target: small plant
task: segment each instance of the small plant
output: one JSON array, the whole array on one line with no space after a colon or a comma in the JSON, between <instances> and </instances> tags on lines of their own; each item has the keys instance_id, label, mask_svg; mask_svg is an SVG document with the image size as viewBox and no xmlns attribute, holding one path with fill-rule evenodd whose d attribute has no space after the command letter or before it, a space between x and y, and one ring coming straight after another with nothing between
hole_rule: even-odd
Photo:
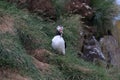
<instances>
[{"instance_id":1,"label":"small plant","mask_svg":"<svg viewBox=\"0 0 120 80\"><path fill-rule=\"evenodd\" d=\"M65 13L65 6L68 1L71 1L69 0L52 0L52 1L57 13L56 16L57 14L57 19L61 19L60 16L63 16Z\"/></svg>"}]
</instances>

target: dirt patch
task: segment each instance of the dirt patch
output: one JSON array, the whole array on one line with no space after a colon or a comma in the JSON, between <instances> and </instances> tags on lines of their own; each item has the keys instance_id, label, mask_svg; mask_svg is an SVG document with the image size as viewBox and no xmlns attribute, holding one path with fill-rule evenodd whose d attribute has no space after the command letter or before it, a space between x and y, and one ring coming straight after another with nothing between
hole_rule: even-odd
<instances>
[{"instance_id":1,"label":"dirt patch","mask_svg":"<svg viewBox=\"0 0 120 80\"><path fill-rule=\"evenodd\" d=\"M11 3L16 3L18 8L23 8L21 9L26 8L31 12L37 13L37 14L42 16L46 18L46 17L51 19L56 20L56 11L53 5L52 4L52 0L6 0Z\"/></svg>"},{"instance_id":2,"label":"dirt patch","mask_svg":"<svg viewBox=\"0 0 120 80\"><path fill-rule=\"evenodd\" d=\"M33 58L33 62L36 67L41 71L44 73L46 73L50 71L50 65L49 64L38 61L36 58L32 57Z\"/></svg>"},{"instance_id":3,"label":"dirt patch","mask_svg":"<svg viewBox=\"0 0 120 80\"><path fill-rule=\"evenodd\" d=\"M75 67L69 66L80 71L84 73L93 73L95 71L84 67L82 67L77 65L73 66Z\"/></svg>"},{"instance_id":4,"label":"dirt patch","mask_svg":"<svg viewBox=\"0 0 120 80\"><path fill-rule=\"evenodd\" d=\"M7 2L12 3L16 3L18 8L22 8L20 9L26 8L28 4L27 5L27 1L30 1L28 0L7 0Z\"/></svg>"},{"instance_id":5,"label":"dirt patch","mask_svg":"<svg viewBox=\"0 0 120 80\"><path fill-rule=\"evenodd\" d=\"M50 17L51 19L55 19L56 15L56 13L55 9L52 4L52 1L50 0L29 0L28 7L28 8L31 12L35 12L44 16L45 17Z\"/></svg>"},{"instance_id":6,"label":"dirt patch","mask_svg":"<svg viewBox=\"0 0 120 80\"><path fill-rule=\"evenodd\" d=\"M17 71L13 71L8 69L6 70L0 69L0 80L32 80L32 79L25 77L21 76Z\"/></svg>"},{"instance_id":7,"label":"dirt patch","mask_svg":"<svg viewBox=\"0 0 120 80\"><path fill-rule=\"evenodd\" d=\"M7 33L7 32L11 34L15 34L15 28L13 27L14 25L14 19L12 17L8 16L1 16L0 19L0 33Z\"/></svg>"},{"instance_id":8,"label":"dirt patch","mask_svg":"<svg viewBox=\"0 0 120 80\"><path fill-rule=\"evenodd\" d=\"M6 0L11 3L16 3L21 4L26 2L28 0Z\"/></svg>"},{"instance_id":9,"label":"dirt patch","mask_svg":"<svg viewBox=\"0 0 120 80\"><path fill-rule=\"evenodd\" d=\"M52 55L52 53L45 49L36 49L34 50L30 50L26 51L29 52L27 53L33 56L35 58L41 62L48 63L50 55Z\"/></svg>"}]
</instances>

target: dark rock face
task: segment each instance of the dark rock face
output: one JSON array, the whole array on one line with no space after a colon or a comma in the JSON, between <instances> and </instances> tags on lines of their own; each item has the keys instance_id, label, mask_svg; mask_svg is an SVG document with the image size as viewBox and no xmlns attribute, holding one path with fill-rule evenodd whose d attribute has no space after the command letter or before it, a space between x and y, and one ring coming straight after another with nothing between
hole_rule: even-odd
<instances>
[{"instance_id":1,"label":"dark rock face","mask_svg":"<svg viewBox=\"0 0 120 80\"><path fill-rule=\"evenodd\" d=\"M67 11L70 13L74 13L82 15L84 17L89 17L93 16L93 12L94 12L92 8L89 6L90 2L90 0L71 0L66 6Z\"/></svg>"},{"instance_id":2,"label":"dark rock face","mask_svg":"<svg viewBox=\"0 0 120 80\"><path fill-rule=\"evenodd\" d=\"M83 18L80 20L82 21L84 25L91 26L93 26L93 22L95 14L95 10L91 8L93 7L90 7L90 0L72 0L66 4L66 8L65 6L67 12L69 13L76 14L80 14Z\"/></svg>"},{"instance_id":3,"label":"dark rock face","mask_svg":"<svg viewBox=\"0 0 120 80\"><path fill-rule=\"evenodd\" d=\"M107 35L102 38L100 40L101 47L104 54L106 58L106 60L108 65L106 66L109 67L111 65L116 66L120 66L120 61L119 63L120 58L119 60L120 54L119 55L120 51L118 44L118 43L115 38L111 35Z\"/></svg>"},{"instance_id":4,"label":"dark rock face","mask_svg":"<svg viewBox=\"0 0 120 80\"><path fill-rule=\"evenodd\" d=\"M94 62L95 59L105 60L105 58L102 52L99 44L95 38L94 36L86 36L84 41L83 46L81 51L83 52L83 59L87 60L88 61Z\"/></svg>"}]
</instances>

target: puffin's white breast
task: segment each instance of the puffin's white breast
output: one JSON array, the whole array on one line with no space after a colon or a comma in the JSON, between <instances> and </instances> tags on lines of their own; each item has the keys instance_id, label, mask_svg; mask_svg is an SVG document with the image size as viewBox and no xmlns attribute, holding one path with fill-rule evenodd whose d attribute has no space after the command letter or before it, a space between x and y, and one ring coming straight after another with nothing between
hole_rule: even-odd
<instances>
[{"instance_id":1,"label":"puffin's white breast","mask_svg":"<svg viewBox=\"0 0 120 80\"><path fill-rule=\"evenodd\" d=\"M63 53L64 55L65 53L65 42L63 38L64 37L62 37L59 35L55 36L52 40L52 45L53 49L58 50L58 51Z\"/></svg>"}]
</instances>

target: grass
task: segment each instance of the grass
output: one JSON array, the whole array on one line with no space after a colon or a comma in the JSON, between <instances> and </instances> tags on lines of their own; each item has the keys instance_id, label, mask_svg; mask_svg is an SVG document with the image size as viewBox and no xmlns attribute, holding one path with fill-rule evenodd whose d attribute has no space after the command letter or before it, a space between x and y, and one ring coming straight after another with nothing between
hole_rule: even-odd
<instances>
[{"instance_id":1,"label":"grass","mask_svg":"<svg viewBox=\"0 0 120 80\"><path fill-rule=\"evenodd\" d=\"M52 0L52 2L56 10L57 15L56 13L57 17L57 19L60 19L58 22L58 24L62 24L61 23L61 14L62 16L66 14L65 8L65 4L69 1L71 0ZM61 4L62 4L62 5L61 6Z\"/></svg>"},{"instance_id":2,"label":"grass","mask_svg":"<svg viewBox=\"0 0 120 80\"><path fill-rule=\"evenodd\" d=\"M0 56L0 67L3 68L9 68L18 70L25 75L31 75L29 76L37 80L40 80L41 76L40 78L40 75L38 75L39 72L32 63L32 61L30 57L31 56L26 55L25 49L23 47L20 42L18 37L16 36L11 35L7 33L3 34L0 34L0 38L1 38L0 42L1 46L1 50L2 50L0 54L1 58Z\"/></svg>"},{"instance_id":3,"label":"grass","mask_svg":"<svg viewBox=\"0 0 120 80\"><path fill-rule=\"evenodd\" d=\"M108 70L109 76L110 76L112 80L120 80L120 71L118 67L117 68L115 67L113 68Z\"/></svg>"},{"instance_id":4,"label":"grass","mask_svg":"<svg viewBox=\"0 0 120 80\"><path fill-rule=\"evenodd\" d=\"M99 0L91 0L91 5L95 10L95 15L93 20L94 24L94 25L97 29L97 36L106 34L107 30L112 30L113 28L113 24L112 19L113 19L116 14L117 16L117 9L116 11L117 8L114 3L115 0L108 0L110 1L106 0L103 0L102 2Z\"/></svg>"},{"instance_id":5,"label":"grass","mask_svg":"<svg viewBox=\"0 0 120 80\"><path fill-rule=\"evenodd\" d=\"M79 32L81 25L79 20L80 16L78 15L72 15L71 17L67 17L61 16L61 23L64 27L64 38L67 43L66 55L65 56L55 55L50 45L51 45L51 40L55 34L56 26L59 25L59 24L55 22L51 22L45 21L41 18L33 14L27 13L29 12L24 12L16 8L15 6L5 2L6 1L0 1L0 12L4 14L12 16L14 19L14 26L16 29L16 35L12 35L8 33L2 34L0 34L0 44L2 52L0 55L0 66L2 67L6 67L14 69L15 68L19 70L23 75L25 74L28 76L32 77L33 80L57 80L55 79L62 80L110 80L105 69L99 66L97 66L94 64L84 61L77 56L79 43ZM28 50L29 49L34 49L43 48L51 52L54 55L50 56L49 63L51 65L51 72L49 72L45 74L42 73L33 65L32 60L30 56L26 54L26 46ZM88 69L93 71L91 72L83 72L81 69L81 67L85 69Z\"/></svg>"}]
</instances>

